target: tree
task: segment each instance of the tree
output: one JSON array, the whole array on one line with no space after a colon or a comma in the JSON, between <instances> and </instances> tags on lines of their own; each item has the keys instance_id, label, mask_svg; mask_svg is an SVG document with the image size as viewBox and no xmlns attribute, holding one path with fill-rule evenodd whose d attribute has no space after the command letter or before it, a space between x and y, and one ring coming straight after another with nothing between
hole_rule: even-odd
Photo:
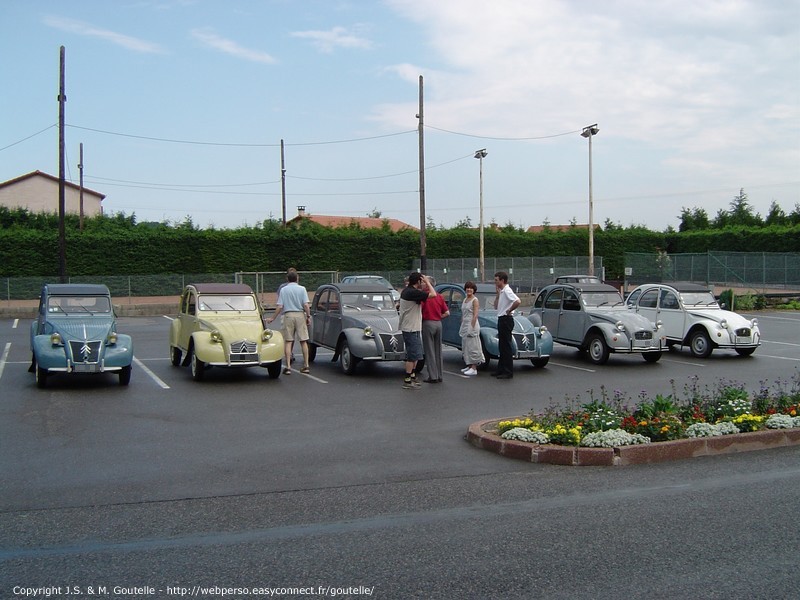
<instances>
[{"instance_id":1,"label":"tree","mask_svg":"<svg viewBox=\"0 0 800 600\"><path fill-rule=\"evenodd\" d=\"M704 209L695 207L692 210L684 207L681 212L680 219L679 232L708 229L710 226L709 218L707 213Z\"/></svg>"},{"instance_id":2,"label":"tree","mask_svg":"<svg viewBox=\"0 0 800 600\"><path fill-rule=\"evenodd\" d=\"M470 217L467 215L465 218L457 222L454 226L454 228L459 229L471 229L472 225Z\"/></svg>"},{"instance_id":3,"label":"tree","mask_svg":"<svg viewBox=\"0 0 800 600\"><path fill-rule=\"evenodd\" d=\"M750 226L762 226L763 222L759 214L754 214L752 208L749 203L747 195L741 187L739 195L734 197L730 203L730 209L729 214L730 220L729 225Z\"/></svg>"},{"instance_id":4,"label":"tree","mask_svg":"<svg viewBox=\"0 0 800 600\"><path fill-rule=\"evenodd\" d=\"M771 204L767 215L765 219L765 225L784 225L788 224L788 219L786 214L774 200Z\"/></svg>"}]
</instances>

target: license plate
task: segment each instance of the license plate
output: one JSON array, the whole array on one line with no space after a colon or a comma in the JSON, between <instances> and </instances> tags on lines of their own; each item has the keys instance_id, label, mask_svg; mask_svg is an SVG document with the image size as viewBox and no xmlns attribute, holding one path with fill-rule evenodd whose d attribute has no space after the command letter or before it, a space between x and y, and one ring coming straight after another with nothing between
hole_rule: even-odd
<instances>
[{"instance_id":1,"label":"license plate","mask_svg":"<svg viewBox=\"0 0 800 600\"><path fill-rule=\"evenodd\" d=\"M78 363L73 365L73 371L80 373L92 373L99 372L99 364L86 364Z\"/></svg>"}]
</instances>

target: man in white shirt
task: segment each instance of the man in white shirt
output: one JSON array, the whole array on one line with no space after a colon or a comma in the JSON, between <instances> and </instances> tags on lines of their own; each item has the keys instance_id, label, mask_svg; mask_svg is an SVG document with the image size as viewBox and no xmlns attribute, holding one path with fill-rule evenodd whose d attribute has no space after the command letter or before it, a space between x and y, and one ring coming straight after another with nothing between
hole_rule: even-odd
<instances>
[{"instance_id":1,"label":"man in white shirt","mask_svg":"<svg viewBox=\"0 0 800 600\"><path fill-rule=\"evenodd\" d=\"M495 306L498 316L498 328L499 358L497 370L492 374L498 379L513 379L513 343L512 332L514 328L514 321L513 312L521 303L519 298L508 285L508 273L499 270L494 276L494 280L497 291Z\"/></svg>"}]
</instances>

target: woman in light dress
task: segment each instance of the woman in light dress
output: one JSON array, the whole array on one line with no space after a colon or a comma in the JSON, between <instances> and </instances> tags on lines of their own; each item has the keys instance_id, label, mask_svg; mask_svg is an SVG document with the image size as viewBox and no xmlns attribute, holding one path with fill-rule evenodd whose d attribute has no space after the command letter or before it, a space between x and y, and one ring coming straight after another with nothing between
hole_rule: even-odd
<instances>
[{"instance_id":1,"label":"woman in light dress","mask_svg":"<svg viewBox=\"0 0 800 600\"><path fill-rule=\"evenodd\" d=\"M468 281L464 286L467 295L461 306L462 312L462 319L459 333L462 340L462 353L466 366L462 371L465 375L472 376L477 375L477 368L484 360L480 337L480 327L478 323L478 316L480 308L480 302L475 295L477 287L474 282Z\"/></svg>"}]
</instances>

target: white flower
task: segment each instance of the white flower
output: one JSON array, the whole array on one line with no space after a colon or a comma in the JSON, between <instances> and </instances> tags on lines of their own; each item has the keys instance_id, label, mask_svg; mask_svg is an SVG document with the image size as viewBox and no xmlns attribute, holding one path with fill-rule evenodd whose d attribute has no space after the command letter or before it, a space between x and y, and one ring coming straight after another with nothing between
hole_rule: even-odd
<instances>
[{"instance_id":1,"label":"white flower","mask_svg":"<svg viewBox=\"0 0 800 600\"><path fill-rule=\"evenodd\" d=\"M530 429L519 427L515 427L505 432L500 436L504 439L515 440L538 444L545 444L549 443L549 437L544 432L538 431L531 431Z\"/></svg>"},{"instance_id":2,"label":"white flower","mask_svg":"<svg viewBox=\"0 0 800 600\"><path fill-rule=\"evenodd\" d=\"M717 424L703 423L696 423L689 426L684 433L685 437L706 437L719 436L729 434L740 433L739 429L732 423L728 422L721 422Z\"/></svg>"},{"instance_id":3,"label":"white flower","mask_svg":"<svg viewBox=\"0 0 800 600\"><path fill-rule=\"evenodd\" d=\"M774 429L792 428L796 426L795 421L790 415L782 414L772 414L767 419L765 423L767 428Z\"/></svg>"},{"instance_id":4,"label":"white flower","mask_svg":"<svg viewBox=\"0 0 800 600\"><path fill-rule=\"evenodd\" d=\"M620 429L615 429L611 430L594 432L587 435L581 440L580 445L587 447L616 447L628 445L645 444L652 442L649 438L640 434L632 434Z\"/></svg>"}]
</instances>

